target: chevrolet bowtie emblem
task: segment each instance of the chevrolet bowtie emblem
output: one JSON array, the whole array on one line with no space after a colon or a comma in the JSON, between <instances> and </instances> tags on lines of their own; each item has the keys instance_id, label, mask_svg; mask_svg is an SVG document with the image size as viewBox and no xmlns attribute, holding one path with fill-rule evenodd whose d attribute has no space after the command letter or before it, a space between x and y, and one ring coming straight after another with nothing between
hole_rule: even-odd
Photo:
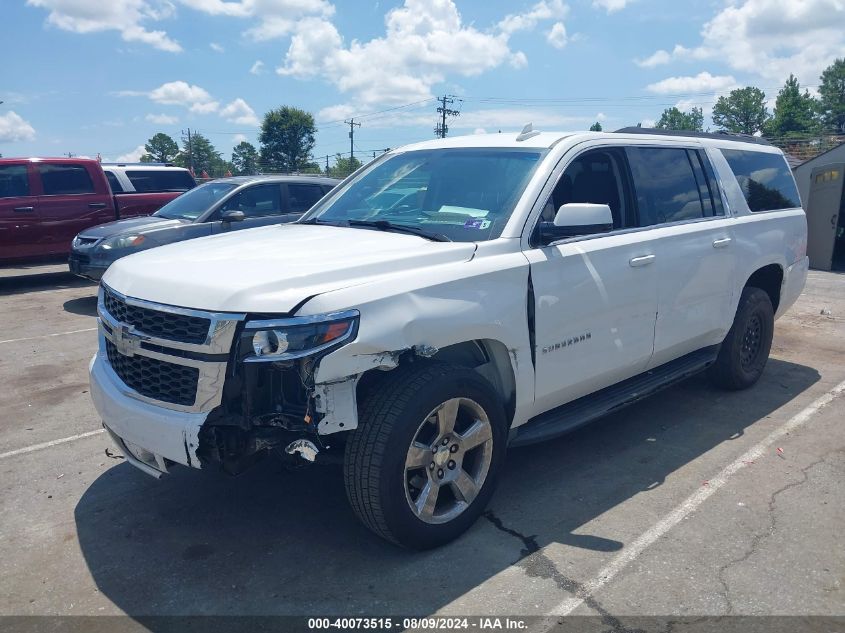
<instances>
[{"instance_id":1,"label":"chevrolet bowtie emblem","mask_svg":"<svg viewBox=\"0 0 845 633\"><path fill-rule=\"evenodd\" d=\"M122 324L114 331L114 343L119 353L128 357L133 357L135 352L140 346L140 337L133 333L129 325Z\"/></svg>"}]
</instances>

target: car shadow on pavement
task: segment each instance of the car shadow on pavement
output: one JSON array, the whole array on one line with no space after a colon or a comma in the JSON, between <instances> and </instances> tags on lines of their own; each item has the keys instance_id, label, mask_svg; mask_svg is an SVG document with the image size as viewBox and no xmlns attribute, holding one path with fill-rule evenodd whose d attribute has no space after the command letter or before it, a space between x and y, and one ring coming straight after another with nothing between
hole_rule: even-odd
<instances>
[{"instance_id":1,"label":"car shadow on pavement","mask_svg":"<svg viewBox=\"0 0 845 633\"><path fill-rule=\"evenodd\" d=\"M95 295L97 283L76 276L66 270L57 272L44 272L33 274L6 276L0 276L0 296L45 291L51 291L59 289L78 288L90 286Z\"/></svg>"},{"instance_id":2,"label":"car shadow on pavement","mask_svg":"<svg viewBox=\"0 0 845 633\"><path fill-rule=\"evenodd\" d=\"M501 483L487 512L462 538L440 549L421 553L403 550L379 540L358 523L346 502L340 467L313 467L287 471L270 459L237 478L179 468L158 482L123 463L108 470L89 486L74 510L80 549L100 592L131 616L215 614L238 615L428 615L516 563L527 577L555 578L561 573L545 561L541 549L551 544L571 548L571 557L601 563L626 544L589 532L588 523L636 495L647 495L682 468L719 445L722 460L700 466L710 477L745 449L724 446L777 409L790 402L820 379L816 369L773 359L757 387L743 392L721 392L709 386L702 376L696 377L558 440L511 451ZM698 475L690 482L676 475L682 498L700 486Z\"/></svg>"},{"instance_id":3,"label":"car shadow on pavement","mask_svg":"<svg viewBox=\"0 0 845 633\"><path fill-rule=\"evenodd\" d=\"M88 316L97 317L97 295L93 296L76 298L67 301L63 303L63 309L67 312L83 316Z\"/></svg>"}]
</instances>

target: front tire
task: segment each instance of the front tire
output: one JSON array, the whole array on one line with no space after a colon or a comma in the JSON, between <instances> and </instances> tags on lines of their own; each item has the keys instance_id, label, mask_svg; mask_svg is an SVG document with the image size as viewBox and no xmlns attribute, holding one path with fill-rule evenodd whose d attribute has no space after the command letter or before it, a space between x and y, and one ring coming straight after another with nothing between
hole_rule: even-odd
<instances>
[{"instance_id":1,"label":"front tire","mask_svg":"<svg viewBox=\"0 0 845 633\"><path fill-rule=\"evenodd\" d=\"M361 406L359 427L351 433L346 445L344 475L348 499L358 518L377 535L399 545L414 549L427 549L447 543L468 529L480 515L492 495L504 460L506 439L506 419L499 397L488 381L471 369L439 362L423 362L398 368L387 374Z\"/></svg>"},{"instance_id":2,"label":"front tire","mask_svg":"<svg viewBox=\"0 0 845 633\"><path fill-rule=\"evenodd\" d=\"M774 325L774 311L768 293L756 287L745 287L742 292L734 322L722 344L716 362L708 369L708 375L712 382L723 388L734 390L745 389L755 384L762 374L769 356L772 342Z\"/></svg>"}]
</instances>

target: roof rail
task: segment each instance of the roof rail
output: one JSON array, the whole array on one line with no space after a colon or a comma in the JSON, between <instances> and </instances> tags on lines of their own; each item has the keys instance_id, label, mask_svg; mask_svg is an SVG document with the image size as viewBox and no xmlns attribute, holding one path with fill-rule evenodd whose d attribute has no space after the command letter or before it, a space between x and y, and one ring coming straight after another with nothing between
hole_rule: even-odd
<instances>
[{"instance_id":1,"label":"roof rail","mask_svg":"<svg viewBox=\"0 0 845 633\"><path fill-rule=\"evenodd\" d=\"M721 140L731 140L769 146L773 145L765 138L739 133L733 133L725 131L721 131L713 133L707 132L701 132L686 130L675 130L655 128L633 127L618 128L614 133L633 134L644 134L664 136L675 136L697 138L707 138Z\"/></svg>"},{"instance_id":2,"label":"roof rail","mask_svg":"<svg viewBox=\"0 0 845 633\"><path fill-rule=\"evenodd\" d=\"M175 167L174 163L168 162L102 162L101 165L118 166L122 167L129 166L154 166Z\"/></svg>"}]
</instances>

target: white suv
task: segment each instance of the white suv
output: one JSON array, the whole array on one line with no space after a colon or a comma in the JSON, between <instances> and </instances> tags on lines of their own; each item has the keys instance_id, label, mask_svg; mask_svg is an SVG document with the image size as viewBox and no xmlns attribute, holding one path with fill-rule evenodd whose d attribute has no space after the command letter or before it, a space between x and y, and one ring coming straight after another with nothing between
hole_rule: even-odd
<instances>
[{"instance_id":1,"label":"white suv","mask_svg":"<svg viewBox=\"0 0 845 633\"><path fill-rule=\"evenodd\" d=\"M806 224L792 175L780 151L754 138L710 135L668 135L628 129L615 133L538 133L528 127L520 135L478 135L425 142L394 150L356 172L296 223L242 231L166 246L118 260L104 276L99 299L100 347L91 364L92 396L106 427L132 464L157 477L176 464L237 472L268 452L315 462L344 459L347 496L360 519L378 535L409 548L429 548L453 539L470 526L490 499L508 448L553 438L706 368L715 382L733 390L753 385L762 373L772 343L773 321L797 299L807 275Z\"/></svg>"}]
</instances>

